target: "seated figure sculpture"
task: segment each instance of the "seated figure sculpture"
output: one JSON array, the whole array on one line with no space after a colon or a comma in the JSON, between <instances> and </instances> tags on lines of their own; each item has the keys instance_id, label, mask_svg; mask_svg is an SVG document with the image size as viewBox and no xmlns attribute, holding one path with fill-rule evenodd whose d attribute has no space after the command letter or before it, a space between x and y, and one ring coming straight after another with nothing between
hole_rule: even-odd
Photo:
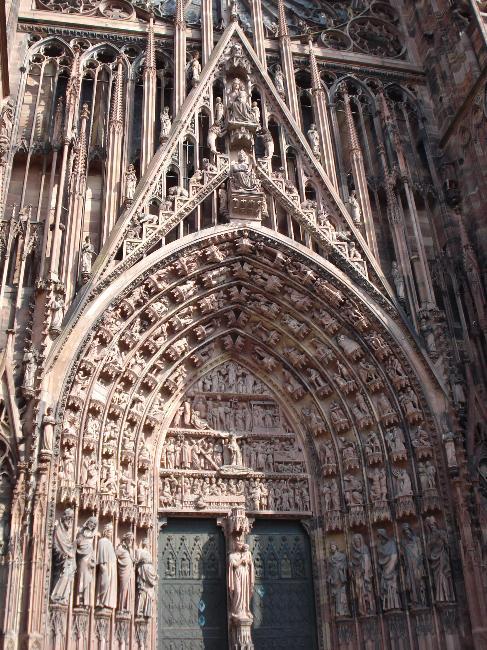
<instances>
[{"instance_id":1,"label":"seated figure sculpture","mask_svg":"<svg viewBox=\"0 0 487 650\"><path fill-rule=\"evenodd\" d=\"M231 186L233 190L242 191L254 191L259 189L259 184L251 164L247 155L244 150L240 150L237 157L237 161L232 163L230 167Z\"/></svg>"}]
</instances>

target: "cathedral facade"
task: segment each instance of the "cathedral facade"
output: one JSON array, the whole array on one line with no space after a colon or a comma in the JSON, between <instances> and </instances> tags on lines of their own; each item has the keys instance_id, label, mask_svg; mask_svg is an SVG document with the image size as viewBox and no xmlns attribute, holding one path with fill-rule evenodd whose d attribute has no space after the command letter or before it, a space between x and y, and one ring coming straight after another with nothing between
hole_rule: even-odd
<instances>
[{"instance_id":1,"label":"cathedral facade","mask_svg":"<svg viewBox=\"0 0 487 650\"><path fill-rule=\"evenodd\" d=\"M0 7L0 647L10 650L386 650L479 650L487 648L487 395L485 270L487 266L487 3L477 0L9 0Z\"/></svg>"}]
</instances>

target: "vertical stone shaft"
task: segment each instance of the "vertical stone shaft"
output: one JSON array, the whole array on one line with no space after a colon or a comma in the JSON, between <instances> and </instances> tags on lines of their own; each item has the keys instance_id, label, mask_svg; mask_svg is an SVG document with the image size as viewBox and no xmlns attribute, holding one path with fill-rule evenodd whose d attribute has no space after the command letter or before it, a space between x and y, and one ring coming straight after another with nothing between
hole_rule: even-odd
<instances>
[{"instance_id":1,"label":"vertical stone shaft","mask_svg":"<svg viewBox=\"0 0 487 650\"><path fill-rule=\"evenodd\" d=\"M48 276L55 279L59 278L60 271L59 266L61 239L61 211L65 193L66 177L69 151L73 128L78 102L81 80L80 49L77 44L74 48L74 55L71 73L66 93L66 108L61 165L57 190L52 237L51 242L50 259Z\"/></svg>"},{"instance_id":2,"label":"vertical stone shaft","mask_svg":"<svg viewBox=\"0 0 487 650\"><path fill-rule=\"evenodd\" d=\"M355 126L351 109L350 98L347 88L343 85L345 111L349 137L349 150L353 176L362 211L367 241L368 245L376 259L379 259L376 236L365 171L362 152Z\"/></svg>"},{"instance_id":3,"label":"vertical stone shaft","mask_svg":"<svg viewBox=\"0 0 487 650\"><path fill-rule=\"evenodd\" d=\"M254 48L264 68L266 68L266 58L264 38L264 26L261 0L251 0L251 9L253 25L254 44Z\"/></svg>"},{"instance_id":4,"label":"vertical stone shaft","mask_svg":"<svg viewBox=\"0 0 487 650\"><path fill-rule=\"evenodd\" d=\"M295 79L291 42L285 16L284 0L278 0L279 39L282 65L283 72L286 79L287 95L288 107L300 127L301 125L301 116L300 112Z\"/></svg>"},{"instance_id":5,"label":"vertical stone shaft","mask_svg":"<svg viewBox=\"0 0 487 650\"><path fill-rule=\"evenodd\" d=\"M317 126L321 136L322 156L325 170L334 187L337 189L338 185L334 155L332 137L329 117L327 107L326 93L321 81L315 54L313 48L311 39L309 45L311 75L312 81L312 101L314 117Z\"/></svg>"},{"instance_id":6,"label":"vertical stone shaft","mask_svg":"<svg viewBox=\"0 0 487 650\"><path fill-rule=\"evenodd\" d=\"M201 16L202 26L201 30L202 36L202 65L204 66L210 57L214 44L212 0L202 0L201 11Z\"/></svg>"},{"instance_id":7,"label":"vertical stone shaft","mask_svg":"<svg viewBox=\"0 0 487 650\"><path fill-rule=\"evenodd\" d=\"M123 71L122 58L117 59L117 74L115 82L115 87L113 95L109 125L108 144L108 151L106 169L106 181L104 195L103 225L101 246L106 241L118 217L121 179L121 167L122 145L123 129L124 125L123 116Z\"/></svg>"},{"instance_id":8,"label":"vertical stone shaft","mask_svg":"<svg viewBox=\"0 0 487 650\"><path fill-rule=\"evenodd\" d=\"M79 260L79 252L81 237L82 219L84 210L87 164L87 140L86 135L87 121L89 116L88 105L86 104L82 108L80 131L76 157L73 167L70 182L68 216L66 226L64 253L62 271L62 280L64 284L66 293L66 303L70 300L74 294L76 288Z\"/></svg>"},{"instance_id":9,"label":"vertical stone shaft","mask_svg":"<svg viewBox=\"0 0 487 650\"><path fill-rule=\"evenodd\" d=\"M142 123L141 146L140 171L140 176L143 175L154 153L154 131L156 119L155 111L156 101L156 67L155 54L154 31L154 17L151 11L148 31L146 55L144 64L143 79L143 100Z\"/></svg>"},{"instance_id":10,"label":"vertical stone shaft","mask_svg":"<svg viewBox=\"0 0 487 650\"><path fill-rule=\"evenodd\" d=\"M409 181L409 176L403 150L394 120L383 92L381 90L379 97L387 132L392 143L397 157L401 179L409 210L410 219L413 230L416 247L416 251L418 255L417 274L418 289L420 294L421 306L435 306L435 300L431 276L420 226L419 219L413 194Z\"/></svg>"},{"instance_id":11,"label":"vertical stone shaft","mask_svg":"<svg viewBox=\"0 0 487 650\"><path fill-rule=\"evenodd\" d=\"M175 21L174 46L174 109L173 113L175 118L184 101L186 94L186 25L184 15L184 4L183 0L177 0L176 4Z\"/></svg>"}]
</instances>

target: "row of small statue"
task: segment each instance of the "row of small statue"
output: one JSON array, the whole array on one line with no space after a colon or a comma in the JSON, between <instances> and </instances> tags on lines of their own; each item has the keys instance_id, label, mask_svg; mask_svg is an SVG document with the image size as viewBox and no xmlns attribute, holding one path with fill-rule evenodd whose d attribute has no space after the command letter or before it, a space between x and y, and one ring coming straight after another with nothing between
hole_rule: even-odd
<instances>
[{"instance_id":1,"label":"row of small statue","mask_svg":"<svg viewBox=\"0 0 487 650\"><path fill-rule=\"evenodd\" d=\"M428 605L428 566L431 577L431 590L433 601L438 603L455 602L455 597L452 576L449 548L446 531L440 527L434 517L427 517L426 522L427 535L425 553L421 541L410 525L406 523L402 525L400 546L383 528L377 530L376 559L378 575L377 590L383 612L403 608L406 604L401 599L401 565L404 578L404 585L409 604L416 607L423 607ZM362 534L357 533L352 536L350 549L348 557L335 543L331 544L327 565L328 570L327 575L334 614L338 617L346 617L351 615L349 595L351 586L358 614L363 616L377 614L374 584L374 566L370 550Z\"/></svg>"},{"instance_id":2,"label":"row of small statue","mask_svg":"<svg viewBox=\"0 0 487 650\"><path fill-rule=\"evenodd\" d=\"M98 523L96 516L89 517L79 529L73 541L74 511L68 507L56 522L53 538L53 575L51 595L51 603L68 606L76 576L75 605L79 607L87 607L92 605L92 586L95 581L95 606L104 609L116 610L131 614L135 610L135 616L147 618L152 616L157 578L147 540L143 538L140 548L134 551L134 535L130 532L125 533L115 549L113 542L113 527L111 523L107 523L102 530L101 536L97 533ZM95 542L99 536L98 542L95 551Z\"/></svg>"}]
</instances>

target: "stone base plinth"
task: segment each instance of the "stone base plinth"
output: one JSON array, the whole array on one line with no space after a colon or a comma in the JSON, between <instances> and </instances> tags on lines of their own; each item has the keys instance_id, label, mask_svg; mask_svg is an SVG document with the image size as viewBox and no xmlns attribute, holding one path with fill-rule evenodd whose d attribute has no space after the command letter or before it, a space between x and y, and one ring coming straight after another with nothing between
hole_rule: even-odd
<instances>
[{"instance_id":1,"label":"stone base plinth","mask_svg":"<svg viewBox=\"0 0 487 650\"><path fill-rule=\"evenodd\" d=\"M253 620L252 618L236 618L232 616L231 619L231 636L232 634L231 650L254 650L251 634L251 628Z\"/></svg>"}]
</instances>

